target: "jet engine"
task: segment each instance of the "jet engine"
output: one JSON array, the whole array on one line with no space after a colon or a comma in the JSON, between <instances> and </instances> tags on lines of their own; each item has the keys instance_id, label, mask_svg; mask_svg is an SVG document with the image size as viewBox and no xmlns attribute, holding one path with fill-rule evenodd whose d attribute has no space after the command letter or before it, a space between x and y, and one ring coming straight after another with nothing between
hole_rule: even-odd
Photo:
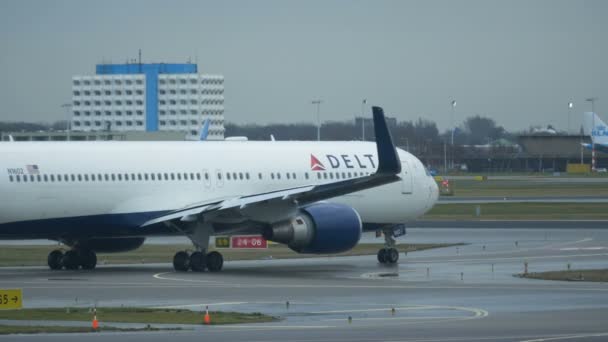
<instances>
[{"instance_id":1,"label":"jet engine","mask_svg":"<svg viewBox=\"0 0 608 342\"><path fill-rule=\"evenodd\" d=\"M301 208L296 216L289 220L277 223L264 229L263 236L266 240L287 244L289 248L299 253L320 254L340 253L352 249L360 240L362 229L362 222L358 213L352 208L346 205L330 203L319 203Z\"/></svg>"}]
</instances>

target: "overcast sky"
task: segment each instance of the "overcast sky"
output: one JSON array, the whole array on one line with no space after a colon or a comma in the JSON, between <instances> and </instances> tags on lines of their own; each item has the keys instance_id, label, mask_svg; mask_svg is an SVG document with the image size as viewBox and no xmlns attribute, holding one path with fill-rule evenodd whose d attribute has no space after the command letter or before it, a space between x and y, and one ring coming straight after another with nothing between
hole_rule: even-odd
<instances>
[{"instance_id":1,"label":"overcast sky","mask_svg":"<svg viewBox=\"0 0 608 342\"><path fill-rule=\"evenodd\" d=\"M531 125L552 124L565 130L568 120L567 102L573 101L572 126L580 125L581 112L591 110L585 98L597 95L596 112L605 117L608 101L608 1L487 1L284 1L16 1L2 0L0 6L0 120L55 121L66 117L60 105L71 100L71 76L77 74L93 74L95 64L103 60L121 64L129 58L136 58L138 49L143 49L143 62L198 62L199 72L225 75L226 120L233 122L312 122L317 115L311 99L322 98L321 113L323 120L344 120L359 115L364 97L371 104L384 106L387 113L401 120L414 120L420 117L436 121L442 130L450 125L450 101L457 99L456 122L475 114L491 117L508 129L523 129Z\"/></svg>"}]
</instances>

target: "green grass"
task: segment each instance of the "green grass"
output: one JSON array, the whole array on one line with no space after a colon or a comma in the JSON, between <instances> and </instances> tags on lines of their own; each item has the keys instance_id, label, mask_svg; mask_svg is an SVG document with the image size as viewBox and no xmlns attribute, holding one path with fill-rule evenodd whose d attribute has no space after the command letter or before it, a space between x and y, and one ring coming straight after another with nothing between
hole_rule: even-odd
<instances>
[{"instance_id":1,"label":"green grass","mask_svg":"<svg viewBox=\"0 0 608 342\"><path fill-rule=\"evenodd\" d=\"M117 332L151 331L172 330L183 330L180 328L157 328L153 327L137 328L119 328L107 326L100 327L97 331L89 327L79 327L57 326L30 326L8 325L0 325L0 335L19 334L38 334L61 333L91 333L100 331Z\"/></svg>"},{"instance_id":2,"label":"green grass","mask_svg":"<svg viewBox=\"0 0 608 342\"><path fill-rule=\"evenodd\" d=\"M145 245L134 251L122 253L98 254L98 264L170 263L176 251L190 249L193 245L179 244L170 245ZM48 253L59 246L17 246L9 245L0 247L0 266L45 266ZM273 244L266 250L246 250L224 249L220 250L226 261L237 260L256 260L268 258L281 259L319 257L319 255L301 254L294 252L283 245ZM349 251L336 256L374 255L384 244L361 244ZM401 252L406 252L451 246L451 244L400 244L398 247Z\"/></svg>"},{"instance_id":3,"label":"green grass","mask_svg":"<svg viewBox=\"0 0 608 342\"><path fill-rule=\"evenodd\" d=\"M489 180L485 181L465 180L451 180L450 183L454 192L454 196L471 197L485 197L489 196L506 197L526 197L545 196L549 197L574 196L583 196L608 197L608 182L593 183L571 182L548 182L532 180Z\"/></svg>"},{"instance_id":4,"label":"green grass","mask_svg":"<svg viewBox=\"0 0 608 342\"><path fill-rule=\"evenodd\" d=\"M580 270L558 271L539 272L524 274L518 275L525 278L536 279L549 280L572 281L604 282L608 282L608 269L592 269L588 270Z\"/></svg>"},{"instance_id":5,"label":"green grass","mask_svg":"<svg viewBox=\"0 0 608 342\"><path fill-rule=\"evenodd\" d=\"M202 324L203 320L203 313L188 310L170 309L132 308L97 308L97 317L101 325L107 322L114 323L133 323L156 324ZM88 308L41 308L37 309L5 310L0 311L0 319L17 320L43 320L66 321L91 321L93 316ZM226 324L240 324L270 322L278 320L278 318L258 313L219 312L210 312L211 324L219 325Z\"/></svg>"},{"instance_id":6,"label":"green grass","mask_svg":"<svg viewBox=\"0 0 608 342\"><path fill-rule=\"evenodd\" d=\"M608 219L608 211L605 203L503 203L469 204L460 203L458 204L443 204L437 205L423 217L423 219L446 220L473 220L477 219L516 220L538 220L536 219L559 220ZM477 206L480 206L481 214L478 218L475 215Z\"/></svg>"}]
</instances>

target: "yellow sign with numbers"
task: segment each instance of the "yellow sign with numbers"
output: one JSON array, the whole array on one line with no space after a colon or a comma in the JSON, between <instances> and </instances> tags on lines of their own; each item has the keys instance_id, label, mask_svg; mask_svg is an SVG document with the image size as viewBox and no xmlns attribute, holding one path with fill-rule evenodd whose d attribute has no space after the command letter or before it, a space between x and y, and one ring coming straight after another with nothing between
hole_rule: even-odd
<instances>
[{"instance_id":1,"label":"yellow sign with numbers","mask_svg":"<svg viewBox=\"0 0 608 342\"><path fill-rule=\"evenodd\" d=\"M0 289L0 309L22 309L22 289Z\"/></svg>"},{"instance_id":2,"label":"yellow sign with numbers","mask_svg":"<svg viewBox=\"0 0 608 342\"><path fill-rule=\"evenodd\" d=\"M230 248L230 238L228 237L223 236L219 236L215 238L215 247L218 248Z\"/></svg>"}]
</instances>

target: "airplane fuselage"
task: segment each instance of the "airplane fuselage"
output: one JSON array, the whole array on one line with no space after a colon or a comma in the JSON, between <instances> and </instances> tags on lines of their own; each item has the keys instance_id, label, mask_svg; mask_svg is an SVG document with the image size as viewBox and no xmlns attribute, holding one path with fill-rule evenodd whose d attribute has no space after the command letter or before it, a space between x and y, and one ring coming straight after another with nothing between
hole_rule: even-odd
<instances>
[{"instance_id":1,"label":"airplane fuselage","mask_svg":"<svg viewBox=\"0 0 608 342\"><path fill-rule=\"evenodd\" d=\"M0 143L0 193L4 199L0 202L0 238L58 238L62 236L141 236L177 233L162 225L140 229L143 223L162 214L204 201L261 193L302 185L319 184L360 177L375 172L377 165L376 144L360 142L218 142L208 141L203 143L193 142L84 142L80 143L40 142ZM418 217L431 208L437 198L437 186L419 160L405 151L398 150L402 165L401 181L331 199L330 201L349 205L359 213L363 222L370 227L380 224L401 223Z\"/></svg>"}]
</instances>

